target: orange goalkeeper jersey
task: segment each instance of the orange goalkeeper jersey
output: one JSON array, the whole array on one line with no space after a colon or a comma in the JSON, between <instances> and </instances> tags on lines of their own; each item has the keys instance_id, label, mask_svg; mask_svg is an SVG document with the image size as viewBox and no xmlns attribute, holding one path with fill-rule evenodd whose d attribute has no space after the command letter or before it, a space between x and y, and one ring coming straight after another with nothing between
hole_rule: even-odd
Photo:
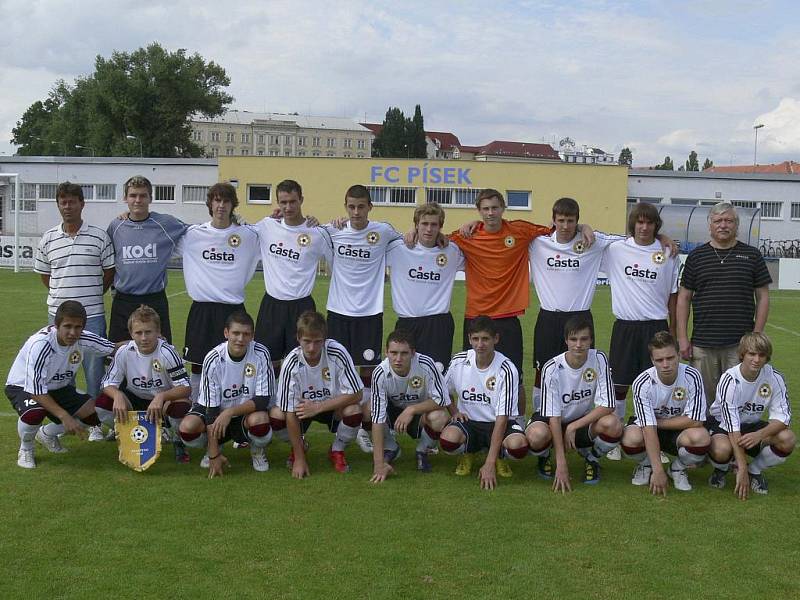
<instances>
[{"instance_id":1,"label":"orange goalkeeper jersey","mask_svg":"<svg viewBox=\"0 0 800 600\"><path fill-rule=\"evenodd\" d=\"M546 235L552 232L550 228L520 220L508 221L503 219L501 229L495 233L486 233L483 223L479 224L471 238L465 238L457 231L450 234L450 239L458 245L466 259L466 303L465 316L470 319L482 314L495 318L514 316L524 313L529 303L528 244L539 235Z\"/></svg>"}]
</instances>

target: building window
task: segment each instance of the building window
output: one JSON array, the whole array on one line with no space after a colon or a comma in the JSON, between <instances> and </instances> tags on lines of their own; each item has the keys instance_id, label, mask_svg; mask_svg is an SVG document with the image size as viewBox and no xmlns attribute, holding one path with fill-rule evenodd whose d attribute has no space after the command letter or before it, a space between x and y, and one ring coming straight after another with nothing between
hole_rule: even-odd
<instances>
[{"instance_id":1,"label":"building window","mask_svg":"<svg viewBox=\"0 0 800 600\"><path fill-rule=\"evenodd\" d=\"M204 186L184 185L182 188L182 203L201 204L206 203L209 186Z\"/></svg>"},{"instance_id":2,"label":"building window","mask_svg":"<svg viewBox=\"0 0 800 600\"><path fill-rule=\"evenodd\" d=\"M175 202L175 185L153 185L153 202Z\"/></svg>"},{"instance_id":3,"label":"building window","mask_svg":"<svg viewBox=\"0 0 800 600\"><path fill-rule=\"evenodd\" d=\"M481 191L481 188L426 188L426 203L436 202L442 205L459 206L466 206L473 207L477 198Z\"/></svg>"},{"instance_id":4,"label":"building window","mask_svg":"<svg viewBox=\"0 0 800 600\"><path fill-rule=\"evenodd\" d=\"M95 188L95 196L97 200L109 200L113 201L116 200L116 184L96 184Z\"/></svg>"},{"instance_id":5,"label":"building window","mask_svg":"<svg viewBox=\"0 0 800 600\"><path fill-rule=\"evenodd\" d=\"M365 158L365 155L362 153L360 153L356 156L359 158Z\"/></svg>"},{"instance_id":6,"label":"building window","mask_svg":"<svg viewBox=\"0 0 800 600\"><path fill-rule=\"evenodd\" d=\"M226 150L226 155L229 156L233 156L234 154L234 148L230 147L227 147Z\"/></svg>"},{"instance_id":7,"label":"building window","mask_svg":"<svg viewBox=\"0 0 800 600\"><path fill-rule=\"evenodd\" d=\"M201 141L202 139L202 132L198 130L194 130L193 133L192 137L194 141Z\"/></svg>"},{"instance_id":8,"label":"building window","mask_svg":"<svg viewBox=\"0 0 800 600\"><path fill-rule=\"evenodd\" d=\"M800 203L796 202L792 202L794 203L791 203L791 218L792 220L796 220L800 219Z\"/></svg>"},{"instance_id":9,"label":"building window","mask_svg":"<svg viewBox=\"0 0 800 600\"><path fill-rule=\"evenodd\" d=\"M271 186L263 184L248 184L247 204L270 204L270 196Z\"/></svg>"},{"instance_id":10,"label":"building window","mask_svg":"<svg viewBox=\"0 0 800 600\"><path fill-rule=\"evenodd\" d=\"M45 199L50 200L55 200L56 196L57 184L39 184L39 193L38 198L41 200Z\"/></svg>"},{"instance_id":11,"label":"building window","mask_svg":"<svg viewBox=\"0 0 800 600\"><path fill-rule=\"evenodd\" d=\"M218 147L212 147L211 150L211 157L215 158L218 157L219 153L219 151Z\"/></svg>"},{"instance_id":12,"label":"building window","mask_svg":"<svg viewBox=\"0 0 800 600\"><path fill-rule=\"evenodd\" d=\"M758 206L756 201L732 200L731 204L737 207L741 208L756 209ZM763 213L762 211L762 216L764 216Z\"/></svg>"},{"instance_id":13,"label":"building window","mask_svg":"<svg viewBox=\"0 0 800 600\"><path fill-rule=\"evenodd\" d=\"M351 158L352 156L352 154L348 152L346 152L342 155L346 158Z\"/></svg>"},{"instance_id":14,"label":"building window","mask_svg":"<svg viewBox=\"0 0 800 600\"><path fill-rule=\"evenodd\" d=\"M762 218L769 219L781 219L782 207L783 203L779 201L761 201L761 208Z\"/></svg>"},{"instance_id":15,"label":"building window","mask_svg":"<svg viewBox=\"0 0 800 600\"><path fill-rule=\"evenodd\" d=\"M360 139L358 140L357 141L357 148L360 149L365 149L365 140L361 139Z\"/></svg>"},{"instance_id":16,"label":"building window","mask_svg":"<svg viewBox=\"0 0 800 600\"><path fill-rule=\"evenodd\" d=\"M307 156L305 150L299 150L298 152L298 156L303 157Z\"/></svg>"},{"instance_id":17,"label":"building window","mask_svg":"<svg viewBox=\"0 0 800 600\"><path fill-rule=\"evenodd\" d=\"M326 156L329 157L334 157L335 155L335 153L330 151L328 152L326 152Z\"/></svg>"},{"instance_id":18,"label":"building window","mask_svg":"<svg viewBox=\"0 0 800 600\"><path fill-rule=\"evenodd\" d=\"M81 188L84 196L84 201L94 200L94 186L90 184L81 184Z\"/></svg>"},{"instance_id":19,"label":"building window","mask_svg":"<svg viewBox=\"0 0 800 600\"><path fill-rule=\"evenodd\" d=\"M290 145L292 142L292 136L290 135L285 135L284 138L284 143L288 145Z\"/></svg>"},{"instance_id":20,"label":"building window","mask_svg":"<svg viewBox=\"0 0 800 600\"><path fill-rule=\"evenodd\" d=\"M259 134L258 137L258 143L261 144L265 144L266 140L266 136L263 134Z\"/></svg>"},{"instance_id":21,"label":"building window","mask_svg":"<svg viewBox=\"0 0 800 600\"><path fill-rule=\"evenodd\" d=\"M284 152L284 156L289 157L291 156L291 151L290 149L286 149Z\"/></svg>"},{"instance_id":22,"label":"building window","mask_svg":"<svg viewBox=\"0 0 800 600\"><path fill-rule=\"evenodd\" d=\"M298 146L306 146L306 142L307 140L306 136L298 136L297 143Z\"/></svg>"},{"instance_id":23,"label":"building window","mask_svg":"<svg viewBox=\"0 0 800 600\"><path fill-rule=\"evenodd\" d=\"M273 145L278 145L280 142L280 136L278 135L274 135L270 136L270 143Z\"/></svg>"},{"instance_id":24,"label":"building window","mask_svg":"<svg viewBox=\"0 0 800 600\"><path fill-rule=\"evenodd\" d=\"M320 155L320 151L319 150L315 150L312 152L312 156L317 157L321 156Z\"/></svg>"},{"instance_id":25,"label":"building window","mask_svg":"<svg viewBox=\"0 0 800 600\"><path fill-rule=\"evenodd\" d=\"M216 131L212 131L210 135L211 137L211 141L214 142L219 142L220 140L220 133Z\"/></svg>"},{"instance_id":26,"label":"building window","mask_svg":"<svg viewBox=\"0 0 800 600\"><path fill-rule=\"evenodd\" d=\"M227 132L226 135L226 142L231 143L235 141L235 134L232 132Z\"/></svg>"},{"instance_id":27,"label":"building window","mask_svg":"<svg viewBox=\"0 0 800 600\"><path fill-rule=\"evenodd\" d=\"M36 212L37 206L37 184L33 184L23 183L22 188L22 197L20 200L20 212ZM10 185L11 209L11 213L16 211L16 185ZM55 198L55 190L53 190L53 198ZM41 185L49 185L47 184L38 184Z\"/></svg>"},{"instance_id":28,"label":"building window","mask_svg":"<svg viewBox=\"0 0 800 600\"><path fill-rule=\"evenodd\" d=\"M403 205L412 205L416 204L416 188L410 187L396 187L374 186L368 186L371 198L373 204L394 205L398 204Z\"/></svg>"},{"instance_id":29,"label":"building window","mask_svg":"<svg viewBox=\"0 0 800 600\"><path fill-rule=\"evenodd\" d=\"M352 140L348 138L343 140L343 146L346 148L351 148L352 146Z\"/></svg>"},{"instance_id":30,"label":"building window","mask_svg":"<svg viewBox=\"0 0 800 600\"><path fill-rule=\"evenodd\" d=\"M515 190L506 190L506 198L507 206L512 209L530 209L531 205L530 201L531 195L531 191Z\"/></svg>"},{"instance_id":31,"label":"building window","mask_svg":"<svg viewBox=\"0 0 800 600\"><path fill-rule=\"evenodd\" d=\"M278 151L276 150L270 150L269 152L269 156L278 156Z\"/></svg>"},{"instance_id":32,"label":"building window","mask_svg":"<svg viewBox=\"0 0 800 600\"><path fill-rule=\"evenodd\" d=\"M321 146L320 145L320 137L312 137L312 146L317 147Z\"/></svg>"},{"instance_id":33,"label":"building window","mask_svg":"<svg viewBox=\"0 0 800 600\"><path fill-rule=\"evenodd\" d=\"M242 133L241 136L241 142L244 143L250 143L250 133Z\"/></svg>"},{"instance_id":34,"label":"building window","mask_svg":"<svg viewBox=\"0 0 800 600\"><path fill-rule=\"evenodd\" d=\"M334 138L327 138L327 147L332 148L336 146L336 139Z\"/></svg>"},{"instance_id":35,"label":"building window","mask_svg":"<svg viewBox=\"0 0 800 600\"><path fill-rule=\"evenodd\" d=\"M263 156L264 154L264 149L259 149L257 153L259 156Z\"/></svg>"},{"instance_id":36,"label":"building window","mask_svg":"<svg viewBox=\"0 0 800 600\"><path fill-rule=\"evenodd\" d=\"M243 147L241 150L241 155L244 156L248 156L249 154L249 149Z\"/></svg>"}]
</instances>

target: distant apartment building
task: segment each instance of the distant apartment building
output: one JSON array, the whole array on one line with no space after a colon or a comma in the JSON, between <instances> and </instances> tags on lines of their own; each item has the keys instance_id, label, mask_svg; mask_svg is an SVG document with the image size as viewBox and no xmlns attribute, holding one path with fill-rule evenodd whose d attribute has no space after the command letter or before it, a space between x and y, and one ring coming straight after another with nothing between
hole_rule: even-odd
<instances>
[{"instance_id":1,"label":"distant apartment building","mask_svg":"<svg viewBox=\"0 0 800 600\"><path fill-rule=\"evenodd\" d=\"M203 148L207 157L233 156L314 157L366 158L371 156L374 134L367 128L347 118L228 110L223 116L211 118L196 116L191 119L192 140Z\"/></svg>"}]
</instances>

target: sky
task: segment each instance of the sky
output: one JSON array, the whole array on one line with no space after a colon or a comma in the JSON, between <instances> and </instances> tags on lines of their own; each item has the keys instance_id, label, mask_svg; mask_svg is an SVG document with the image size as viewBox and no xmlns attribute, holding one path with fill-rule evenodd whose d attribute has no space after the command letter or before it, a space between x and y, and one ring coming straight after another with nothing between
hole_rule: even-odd
<instances>
[{"instance_id":1,"label":"sky","mask_svg":"<svg viewBox=\"0 0 800 600\"><path fill-rule=\"evenodd\" d=\"M131 51L155 41L171 51L183 48L225 68L232 81L227 91L235 98L232 108L255 111L290 112L381 122L388 107L397 105L409 116L420 103L428 130L454 132L465 145L482 145L496 139L556 145L563 137L613 153L630 146L636 167L656 165L669 154L678 168L692 150L720 165L753 164L755 124L765 125L758 132L758 163L800 160L800 14L793 2L759 0L627 2L473 1L270 1L226 3L202 0L161 2L115 1L0 0L0 13L5 16L0 49L0 154L14 154L11 130L31 103L45 98L55 82L92 74L96 56L110 57L113 51Z\"/></svg>"}]
</instances>

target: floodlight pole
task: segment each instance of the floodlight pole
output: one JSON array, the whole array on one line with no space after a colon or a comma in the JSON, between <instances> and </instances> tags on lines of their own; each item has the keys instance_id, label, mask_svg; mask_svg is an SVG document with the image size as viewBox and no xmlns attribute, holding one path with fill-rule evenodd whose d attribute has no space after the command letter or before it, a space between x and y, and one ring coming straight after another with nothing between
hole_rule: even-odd
<instances>
[{"instance_id":1,"label":"floodlight pole","mask_svg":"<svg viewBox=\"0 0 800 600\"><path fill-rule=\"evenodd\" d=\"M753 127L755 136L754 143L754 160L753 165L755 170L757 163L757 150L758 130L764 127L764 124L758 124Z\"/></svg>"}]
</instances>

